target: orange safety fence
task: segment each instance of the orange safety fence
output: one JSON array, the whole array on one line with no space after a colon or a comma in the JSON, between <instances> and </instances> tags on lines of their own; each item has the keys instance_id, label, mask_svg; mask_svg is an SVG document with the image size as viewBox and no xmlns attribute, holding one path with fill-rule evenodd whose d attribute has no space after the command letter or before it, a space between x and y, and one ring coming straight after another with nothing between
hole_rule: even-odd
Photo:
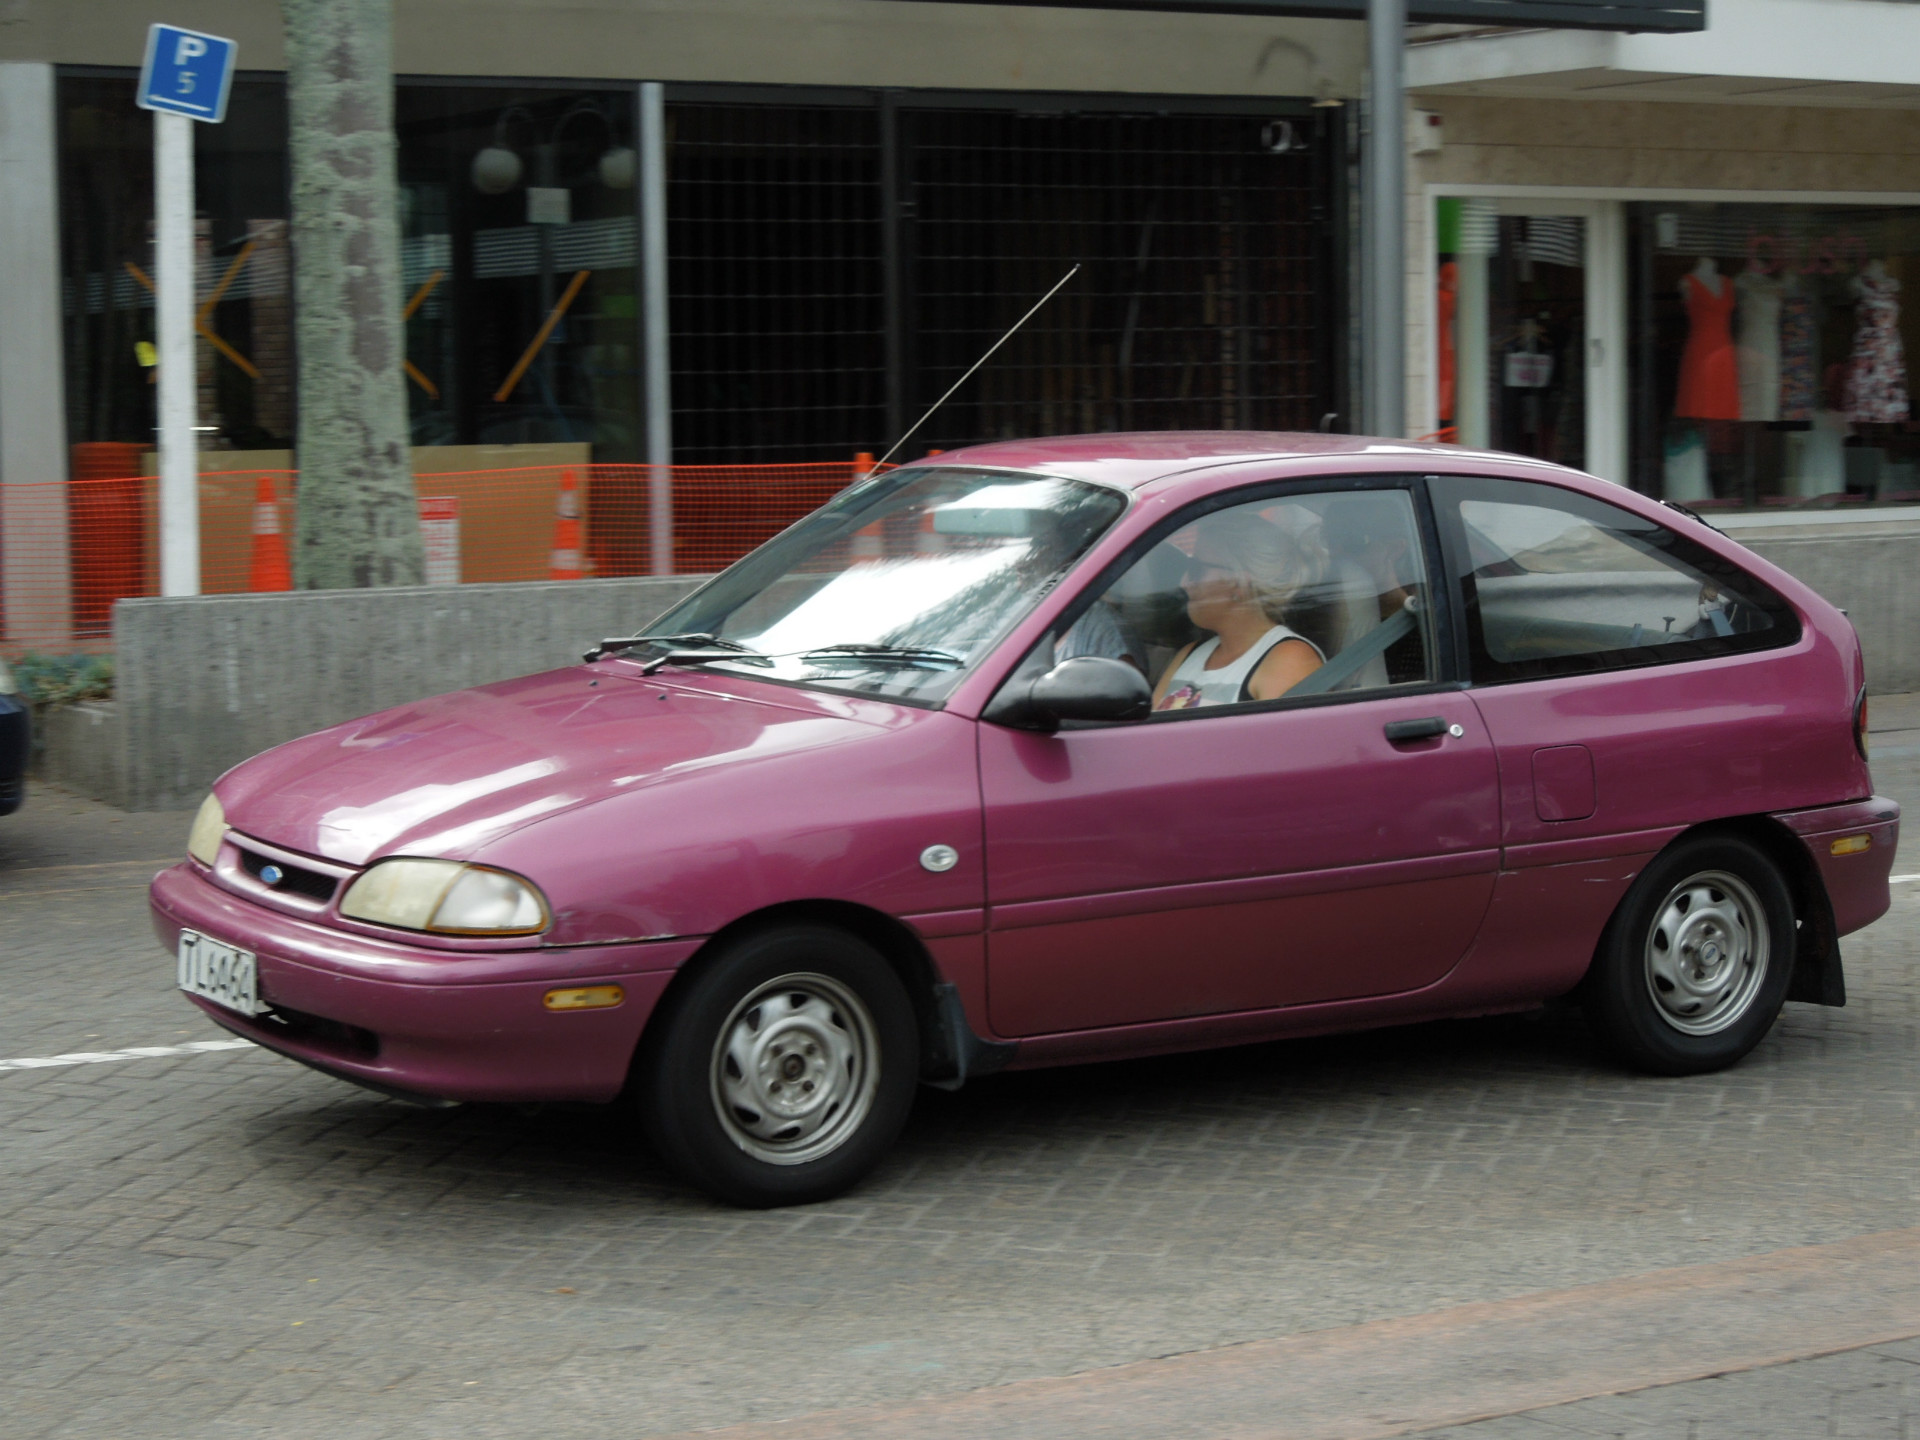
<instances>
[{"instance_id":1,"label":"orange safety fence","mask_svg":"<svg viewBox=\"0 0 1920 1440\"><path fill-rule=\"evenodd\" d=\"M517 582L652 574L651 466L596 463L415 474L428 584ZM8 650L47 648L109 635L115 600L159 594L157 477L77 473L67 484L7 486L0 516L0 639ZM722 569L829 499L872 466L864 454L851 462L671 467L673 573L702 575ZM297 564L297 470L204 471L199 477L201 594L229 594L288 587Z\"/></svg>"}]
</instances>

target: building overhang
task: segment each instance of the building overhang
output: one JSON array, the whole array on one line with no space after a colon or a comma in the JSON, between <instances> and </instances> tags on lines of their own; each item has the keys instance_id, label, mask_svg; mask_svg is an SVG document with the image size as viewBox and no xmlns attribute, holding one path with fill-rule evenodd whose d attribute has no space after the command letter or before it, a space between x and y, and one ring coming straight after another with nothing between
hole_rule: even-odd
<instances>
[{"instance_id":1,"label":"building overhang","mask_svg":"<svg viewBox=\"0 0 1920 1440\"><path fill-rule=\"evenodd\" d=\"M1702 31L1707 25L1707 0L1408 0L1408 18L1415 23L1454 23L1485 26L1547 26L1563 28L1681 33ZM975 0L979 3L1160 12L1365 20L1368 0Z\"/></svg>"},{"instance_id":2,"label":"building overhang","mask_svg":"<svg viewBox=\"0 0 1920 1440\"><path fill-rule=\"evenodd\" d=\"M1633 34L1536 30L1416 34L1408 50L1407 81L1410 90L1503 97L1920 109L1920 90L1912 58L1920 49L1920 6L1879 0L1739 0L1715 6L1711 29L1691 34Z\"/></svg>"}]
</instances>

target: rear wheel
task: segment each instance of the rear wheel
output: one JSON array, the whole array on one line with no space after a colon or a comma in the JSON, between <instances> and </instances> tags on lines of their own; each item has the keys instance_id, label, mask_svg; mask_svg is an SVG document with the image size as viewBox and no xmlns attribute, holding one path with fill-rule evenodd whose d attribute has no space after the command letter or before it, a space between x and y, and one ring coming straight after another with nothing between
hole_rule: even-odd
<instances>
[{"instance_id":1,"label":"rear wheel","mask_svg":"<svg viewBox=\"0 0 1920 1440\"><path fill-rule=\"evenodd\" d=\"M807 1203L837 1195L864 1176L896 1137L911 1107L918 1069L918 1035L911 1003L892 969L872 947L850 934L825 926L792 924L743 936L708 958L658 1022L663 1027L644 1050L638 1098L647 1132L665 1159L687 1180L723 1200L752 1207Z\"/></svg>"},{"instance_id":2,"label":"rear wheel","mask_svg":"<svg viewBox=\"0 0 1920 1440\"><path fill-rule=\"evenodd\" d=\"M1775 863L1760 849L1737 837L1708 835L1685 840L1660 856L1638 877L1609 923L1582 994L1586 1010L1609 1049L1627 1064L1657 1074L1699 1074L1733 1064L1753 1049L1777 1018L1790 981L1795 949L1795 925L1790 893Z\"/></svg>"}]
</instances>

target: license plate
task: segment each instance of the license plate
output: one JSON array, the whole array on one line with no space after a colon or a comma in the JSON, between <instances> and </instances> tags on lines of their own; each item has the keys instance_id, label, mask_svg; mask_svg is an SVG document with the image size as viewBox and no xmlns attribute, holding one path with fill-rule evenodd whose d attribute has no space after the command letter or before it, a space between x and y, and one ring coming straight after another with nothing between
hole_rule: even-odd
<instances>
[{"instance_id":1,"label":"license plate","mask_svg":"<svg viewBox=\"0 0 1920 1440\"><path fill-rule=\"evenodd\" d=\"M183 930L178 938L178 988L241 1014L252 1016L261 1011L258 993L256 957L253 953L220 943L190 930Z\"/></svg>"}]
</instances>

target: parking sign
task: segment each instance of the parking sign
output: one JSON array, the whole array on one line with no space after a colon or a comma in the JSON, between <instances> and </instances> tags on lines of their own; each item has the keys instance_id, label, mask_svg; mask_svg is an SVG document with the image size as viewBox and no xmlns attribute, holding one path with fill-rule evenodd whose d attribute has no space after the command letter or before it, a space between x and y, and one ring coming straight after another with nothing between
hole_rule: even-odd
<instances>
[{"instance_id":1,"label":"parking sign","mask_svg":"<svg viewBox=\"0 0 1920 1440\"><path fill-rule=\"evenodd\" d=\"M141 108L180 114L203 122L218 123L224 119L238 46L231 40L158 23L150 26L136 103Z\"/></svg>"}]
</instances>

